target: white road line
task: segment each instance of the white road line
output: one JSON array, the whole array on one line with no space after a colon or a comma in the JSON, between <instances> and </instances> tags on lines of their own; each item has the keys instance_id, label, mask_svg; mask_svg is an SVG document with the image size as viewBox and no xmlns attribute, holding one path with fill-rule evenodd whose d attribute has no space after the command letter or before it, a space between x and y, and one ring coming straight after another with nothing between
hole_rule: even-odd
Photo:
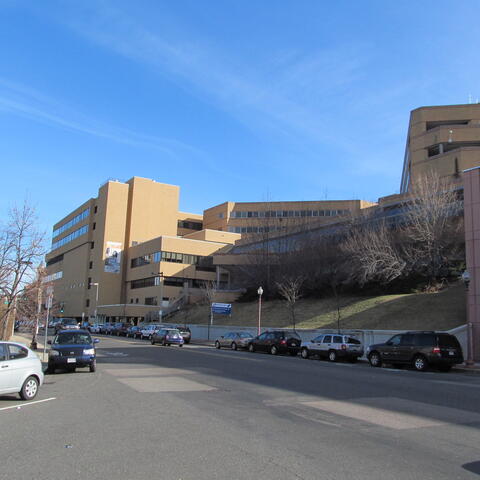
<instances>
[{"instance_id":1,"label":"white road line","mask_svg":"<svg viewBox=\"0 0 480 480\"><path fill-rule=\"evenodd\" d=\"M7 407L0 408L0 411L4 410L21 408L22 407L31 405L45 402L53 400L56 400L56 397L52 397L46 399L19 404Z\"/></svg>"}]
</instances>

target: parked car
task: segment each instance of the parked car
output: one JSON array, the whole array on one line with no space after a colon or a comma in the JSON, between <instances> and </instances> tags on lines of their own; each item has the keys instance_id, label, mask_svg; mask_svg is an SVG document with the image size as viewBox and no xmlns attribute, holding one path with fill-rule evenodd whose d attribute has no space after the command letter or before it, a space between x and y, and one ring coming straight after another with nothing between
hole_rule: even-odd
<instances>
[{"instance_id":1,"label":"parked car","mask_svg":"<svg viewBox=\"0 0 480 480\"><path fill-rule=\"evenodd\" d=\"M41 361L35 353L24 345L19 343L0 341L0 395L18 393L23 400L31 400L37 395L39 387L43 384L44 378Z\"/></svg>"},{"instance_id":2,"label":"parked car","mask_svg":"<svg viewBox=\"0 0 480 480\"><path fill-rule=\"evenodd\" d=\"M100 333L108 335L109 333L110 335L114 326L114 324L112 323L104 323L102 327Z\"/></svg>"},{"instance_id":3,"label":"parked car","mask_svg":"<svg viewBox=\"0 0 480 480\"><path fill-rule=\"evenodd\" d=\"M334 362L340 359L347 359L348 361L355 362L363 355L363 347L361 342L351 335L333 334L322 334L311 340L302 342L300 351L302 358L306 359L315 355L321 358L328 358L329 361Z\"/></svg>"},{"instance_id":4,"label":"parked car","mask_svg":"<svg viewBox=\"0 0 480 480\"><path fill-rule=\"evenodd\" d=\"M182 347L184 343L183 337L178 329L172 328L161 328L161 329L153 333L151 337L151 344L160 343L165 346L169 346L173 344Z\"/></svg>"},{"instance_id":5,"label":"parked car","mask_svg":"<svg viewBox=\"0 0 480 480\"><path fill-rule=\"evenodd\" d=\"M96 371L96 357L95 346L100 340L92 338L87 330L80 330L76 331L62 330L54 337L53 341L49 340L48 342L51 346L49 353L47 373L55 373L56 368L60 368L75 372L76 368L89 367L91 373Z\"/></svg>"},{"instance_id":6,"label":"parked car","mask_svg":"<svg viewBox=\"0 0 480 480\"><path fill-rule=\"evenodd\" d=\"M126 336L127 330L131 327L131 323L124 322L120 322L115 324L111 332L112 335L121 336Z\"/></svg>"},{"instance_id":7,"label":"parked car","mask_svg":"<svg viewBox=\"0 0 480 480\"><path fill-rule=\"evenodd\" d=\"M95 324L90 325L88 329L89 329L90 333L101 333L102 328L104 324L98 323L93 323Z\"/></svg>"},{"instance_id":8,"label":"parked car","mask_svg":"<svg viewBox=\"0 0 480 480\"><path fill-rule=\"evenodd\" d=\"M79 324L77 320L72 318L63 318L61 321L55 324L55 334L56 334L61 330L76 329L80 329Z\"/></svg>"},{"instance_id":9,"label":"parked car","mask_svg":"<svg viewBox=\"0 0 480 480\"><path fill-rule=\"evenodd\" d=\"M367 356L371 366L378 367L385 363L396 365L397 364L403 364L412 365L417 371L425 371L429 366L436 367L442 371L449 371L453 365L463 363L464 359L461 347L456 337L450 334L440 332L428 331L413 331L395 335L386 342L369 346L367 350Z\"/></svg>"},{"instance_id":10,"label":"parked car","mask_svg":"<svg viewBox=\"0 0 480 480\"><path fill-rule=\"evenodd\" d=\"M294 356L297 355L300 349L301 339L297 333L293 331L281 330L271 331L264 332L248 342L248 350L251 352L259 351L268 352L273 355L287 353Z\"/></svg>"},{"instance_id":11,"label":"parked car","mask_svg":"<svg viewBox=\"0 0 480 480\"><path fill-rule=\"evenodd\" d=\"M136 335L140 336L140 331L142 327L133 325L131 325L126 331L126 337L130 337L135 338L138 336Z\"/></svg>"},{"instance_id":12,"label":"parked car","mask_svg":"<svg viewBox=\"0 0 480 480\"><path fill-rule=\"evenodd\" d=\"M250 341L252 341L254 337L251 333L247 332L230 332L225 335L218 337L215 341L215 346L218 350L222 347L227 347L233 350L237 350L239 348L247 348Z\"/></svg>"},{"instance_id":13,"label":"parked car","mask_svg":"<svg viewBox=\"0 0 480 480\"><path fill-rule=\"evenodd\" d=\"M151 339L153 334L161 328L161 325L155 324L147 324L141 329L140 334L140 338L144 339L145 338Z\"/></svg>"},{"instance_id":14,"label":"parked car","mask_svg":"<svg viewBox=\"0 0 480 480\"><path fill-rule=\"evenodd\" d=\"M185 344L189 344L191 340L191 329L190 331L189 327L183 326L177 326L176 328L178 329L184 340L184 341Z\"/></svg>"}]
</instances>

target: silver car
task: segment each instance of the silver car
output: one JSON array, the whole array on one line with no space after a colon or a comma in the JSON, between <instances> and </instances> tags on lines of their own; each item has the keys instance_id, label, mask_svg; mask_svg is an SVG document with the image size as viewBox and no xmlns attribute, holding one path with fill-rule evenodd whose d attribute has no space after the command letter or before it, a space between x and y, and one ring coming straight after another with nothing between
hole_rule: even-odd
<instances>
[{"instance_id":1,"label":"silver car","mask_svg":"<svg viewBox=\"0 0 480 480\"><path fill-rule=\"evenodd\" d=\"M36 395L40 386L43 384L44 376L41 361L35 353L24 345L16 342L8 342L0 341L0 395L18 393L23 400L32 400Z\"/></svg>"},{"instance_id":2,"label":"silver car","mask_svg":"<svg viewBox=\"0 0 480 480\"><path fill-rule=\"evenodd\" d=\"M215 346L218 350L222 347L227 347L233 350L237 350L238 348L242 348L247 349L249 341L253 339L253 335L249 332L230 332L225 335L218 337L215 341Z\"/></svg>"},{"instance_id":3,"label":"silver car","mask_svg":"<svg viewBox=\"0 0 480 480\"><path fill-rule=\"evenodd\" d=\"M363 355L363 346L361 342L352 335L334 334L323 334L309 341L302 341L300 352L302 358L306 359L312 356L316 355L320 358L327 358L330 362L335 362L340 359L346 359L352 362L354 362Z\"/></svg>"}]
</instances>

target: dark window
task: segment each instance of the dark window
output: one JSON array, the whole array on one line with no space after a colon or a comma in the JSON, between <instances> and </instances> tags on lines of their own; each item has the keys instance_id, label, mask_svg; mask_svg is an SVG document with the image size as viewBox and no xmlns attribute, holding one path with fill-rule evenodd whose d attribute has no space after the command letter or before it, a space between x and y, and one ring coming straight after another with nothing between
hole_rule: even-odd
<instances>
[{"instance_id":1,"label":"dark window","mask_svg":"<svg viewBox=\"0 0 480 480\"><path fill-rule=\"evenodd\" d=\"M96 228L96 222L94 222L92 226L92 230L95 230Z\"/></svg>"},{"instance_id":2,"label":"dark window","mask_svg":"<svg viewBox=\"0 0 480 480\"><path fill-rule=\"evenodd\" d=\"M61 255L59 255L53 258L48 261L47 261L46 265L47 267L59 262L63 260L63 254Z\"/></svg>"},{"instance_id":3,"label":"dark window","mask_svg":"<svg viewBox=\"0 0 480 480\"><path fill-rule=\"evenodd\" d=\"M146 297L145 300L145 305L157 305L157 297Z\"/></svg>"},{"instance_id":4,"label":"dark window","mask_svg":"<svg viewBox=\"0 0 480 480\"><path fill-rule=\"evenodd\" d=\"M412 334L403 334L402 337L400 344L406 346L410 346L414 344L414 335Z\"/></svg>"},{"instance_id":5,"label":"dark window","mask_svg":"<svg viewBox=\"0 0 480 480\"><path fill-rule=\"evenodd\" d=\"M155 286L155 277L147 277L147 278L135 280L131 281L131 287L132 289L149 287L154 286Z\"/></svg>"},{"instance_id":6,"label":"dark window","mask_svg":"<svg viewBox=\"0 0 480 480\"><path fill-rule=\"evenodd\" d=\"M333 339L333 343L343 343L343 340L341 336L334 336Z\"/></svg>"},{"instance_id":7,"label":"dark window","mask_svg":"<svg viewBox=\"0 0 480 480\"><path fill-rule=\"evenodd\" d=\"M5 361L6 359L6 348L4 344L0 344L0 361Z\"/></svg>"},{"instance_id":8,"label":"dark window","mask_svg":"<svg viewBox=\"0 0 480 480\"><path fill-rule=\"evenodd\" d=\"M457 348L457 349L461 348L459 343L456 337L452 335L446 334L439 334L438 337L438 342L440 347L442 347Z\"/></svg>"},{"instance_id":9,"label":"dark window","mask_svg":"<svg viewBox=\"0 0 480 480\"><path fill-rule=\"evenodd\" d=\"M323 340L323 343L331 343L331 339L332 339L331 335L326 335Z\"/></svg>"},{"instance_id":10,"label":"dark window","mask_svg":"<svg viewBox=\"0 0 480 480\"><path fill-rule=\"evenodd\" d=\"M135 303L139 304L137 303L139 303L139 299L137 297L135 300Z\"/></svg>"},{"instance_id":11,"label":"dark window","mask_svg":"<svg viewBox=\"0 0 480 480\"><path fill-rule=\"evenodd\" d=\"M92 240L91 245L91 249L94 249L94 243Z\"/></svg>"},{"instance_id":12,"label":"dark window","mask_svg":"<svg viewBox=\"0 0 480 480\"><path fill-rule=\"evenodd\" d=\"M390 345L394 345L396 346L400 344L401 339L402 335L396 335L392 337L388 342Z\"/></svg>"},{"instance_id":13,"label":"dark window","mask_svg":"<svg viewBox=\"0 0 480 480\"><path fill-rule=\"evenodd\" d=\"M8 344L9 356L9 360L12 360L24 358L28 356L28 350L25 348L18 346L19 345Z\"/></svg>"},{"instance_id":14,"label":"dark window","mask_svg":"<svg viewBox=\"0 0 480 480\"><path fill-rule=\"evenodd\" d=\"M96 215L97 211L97 206L95 206L94 208L94 212Z\"/></svg>"},{"instance_id":15,"label":"dark window","mask_svg":"<svg viewBox=\"0 0 480 480\"><path fill-rule=\"evenodd\" d=\"M415 334L414 337L414 345L417 346L432 346L436 344L435 339L435 335L431 334Z\"/></svg>"},{"instance_id":16,"label":"dark window","mask_svg":"<svg viewBox=\"0 0 480 480\"><path fill-rule=\"evenodd\" d=\"M262 333L258 338L260 340L265 340L267 337L268 333L266 332Z\"/></svg>"},{"instance_id":17,"label":"dark window","mask_svg":"<svg viewBox=\"0 0 480 480\"><path fill-rule=\"evenodd\" d=\"M92 269L93 267L93 261L90 261L89 264L89 269Z\"/></svg>"},{"instance_id":18,"label":"dark window","mask_svg":"<svg viewBox=\"0 0 480 480\"><path fill-rule=\"evenodd\" d=\"M86 307L89 307L90 305L90 300L88 299L86 299Z\"/></svg>"},{"instance_id":19,"label":"dark window","mask_svg":"<svg viewBox=\"0 0 480 480\"><path fill-rule=\"evenodd\" d=\"M88 277L87 288L87 289L91 289L91 285L92 281L91 277Z\"/></svg>"},{"instance_id":20,"label":"dark window","mask_svg":"<svg viewBox=\"0 0 480 480\"><path fill-rule=\"evenodd\" d=\"M350 337L349 337L345 340L347 340L346 343L353 344L360 344L362 343L358 340L354 338Z\"/></svg>"}]
</instances>

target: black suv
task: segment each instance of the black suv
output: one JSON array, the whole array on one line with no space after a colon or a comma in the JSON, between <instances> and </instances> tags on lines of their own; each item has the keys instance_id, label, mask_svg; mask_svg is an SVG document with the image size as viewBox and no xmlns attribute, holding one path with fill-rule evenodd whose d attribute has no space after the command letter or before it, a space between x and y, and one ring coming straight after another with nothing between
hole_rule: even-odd
<instances>
[{"instance_id":1,"label":"black suv","mask_svg":"<svg viewBox=\"0 0 480 480\"><path fill-rule=\"evenodd\" d=\"M287 353L293 356L297 355L300 349L301 343L301 338L295 331L277 330L279 331L267 331L253 338L248 344L248 351L252 352L259 351L268 352L273 355L280 353Z\"/></svg>"},{"instance_id":2,"label":"black suv","mask_svg":"<svg viewBox=\"0 0 480 480\"><path fill-rule=\"evenodd\" d=\"M426 370L429 366L437 367L440 371L449 371L454 364L460 364L464 361L461 347L456 337L450 334L431 331L417 332L413 331L395 335L385 343L368 346L367 356L371 366L376 367L380 367L383 363L396 364L407 364L412 365L417 370L422 371Z\"/></svg>"}]
</instances>

